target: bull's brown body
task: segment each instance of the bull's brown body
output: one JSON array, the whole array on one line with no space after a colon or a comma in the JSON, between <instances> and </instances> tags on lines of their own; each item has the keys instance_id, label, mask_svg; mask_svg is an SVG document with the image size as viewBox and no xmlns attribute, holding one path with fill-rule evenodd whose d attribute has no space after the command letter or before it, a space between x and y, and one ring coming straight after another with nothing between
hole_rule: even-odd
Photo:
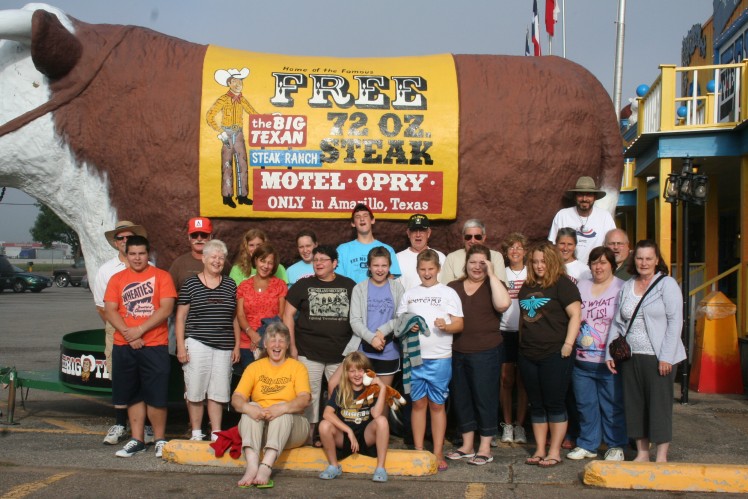
<instances>
[{"instance_id":1,"label":"bull's brown body","mask_svg":"<svg viewBox=\"0 0 748 499\"><path fill-rule=\"evenodd\" d=\"M431 245L447 252L462 246L459 229L466 219L478 217L487 222L491 246L496 247L500 238L512 231L520 231L535 240L546 236L553 214L561 207L563 194L580 175L590 175L607 188L614 189L620 184L622 167L621 140L611 100L594 76L577 64L555 57L519 57L484 55L455 55L460 98L458 219L434 223ZM206 47L142 28L74 22L82 50L72 69L50 83L54 96L86 81L85 90L54 112L55 127L80 161L93 165L108 176L112 201L119 219L135 220L146 226L157 251L159 265L167 268L175 257L186 251L186 219L199 214L198 187L198 155L202 66ZM295 257L295 232L306 227L314 228L323 243L337 244L353 237L348 221L285 219L216 219L215 236L227 242L233 253L243 233L250 227L262 227L280 250L284 262ZM67 32L54 28L55 17L37 10L34 16L34 63L40 68L51 65L60 74L60 54L44 48L58 45ZM407 246L404 222L377 220L374 235L399 250Z\"/></svg>"}]
</instances>

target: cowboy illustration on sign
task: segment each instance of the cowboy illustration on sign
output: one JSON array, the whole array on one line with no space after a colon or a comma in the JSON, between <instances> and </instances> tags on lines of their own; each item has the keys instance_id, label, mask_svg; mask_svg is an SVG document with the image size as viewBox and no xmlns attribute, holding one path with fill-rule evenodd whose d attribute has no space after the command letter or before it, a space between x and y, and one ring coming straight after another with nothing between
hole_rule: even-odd
<instances>
[{"instance_id":1,"label":"cowboy illustration on sign","mask_svg":"<svg viewBox=\"0 0 748 499\"><path fill-rule=\"evenodd\" d=\"M219 97L207 112L206 117L208 125L218 132L218 139L222 141L223 145L221 149L221 192L223 199L223 204L236 209L234 199L233 170L236 170L236 200L239 204L252 205L253 201L248 196L248 173L247 150L243 132L244 110L249 115L258 114L246 98L242 95L243 81L251 71L245 67L240 70L236 69L218 69L214 75L215 81L221 85L228 87L227 92ZM216 119L220 112L221 121L219 126Z\"/></svg>"}]
</instances>

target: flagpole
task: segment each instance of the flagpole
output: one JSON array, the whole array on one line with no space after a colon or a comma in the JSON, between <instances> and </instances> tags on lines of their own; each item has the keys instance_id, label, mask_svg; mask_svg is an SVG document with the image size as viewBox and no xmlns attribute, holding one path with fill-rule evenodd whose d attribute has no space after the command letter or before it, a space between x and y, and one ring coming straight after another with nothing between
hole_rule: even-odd
<instances>
[{"instance_id":1,"label":"flagpole","mask_svg":"<svg viewBox=\"0 0 748 499\"><path fill-rule=\"evenodd\" d=\"M563 58L566 58L566 38L565 11L565 0L562 0L562 9L561 13L562 19L562 54Z\"/></svg>"},{"instance_id":2,"label":"flagpole","mask_svg":"<svg viewBox=\"0 0 748 499\"><path fill-rule=\"evenodd\" d=\"M624 24L626 0L619 0L618 5L617 31L616 36L616 48L614 68L614 83L613 92L614 108L617 116L620 111L621 103L621 93L623 66L624 38L625 26Z\"/></svg>"}]
</instances>

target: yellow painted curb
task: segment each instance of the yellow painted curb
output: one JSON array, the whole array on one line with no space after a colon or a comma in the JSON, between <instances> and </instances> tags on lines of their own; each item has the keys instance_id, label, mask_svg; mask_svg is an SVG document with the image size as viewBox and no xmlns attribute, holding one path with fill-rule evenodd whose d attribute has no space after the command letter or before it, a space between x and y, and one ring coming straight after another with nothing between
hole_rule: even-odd
<instances>
[{"instance_id":1,"label":"yellow painted curb","mask_svg":"<svg viewBox=\"0 0 748 499\"><path fill-rule=\"evenodd\" d=\"M213 466L242 469L247 465L244 456L234 460L227 453L220 458L216 457L208 441L176 440L168 441L163 450L163 459L169 462L188 465ZM429 451L388 450L385 466L388 474L395 476L421 476L437 474L437 458ZM323 471L329 464L322 449L306 446L281 452L273 468L302 471ZM351 473L372 474L376 466L376 458L355 454L340 462L344 472Z\"/></svg>"},{"instance_id":2,"label":"yellow painted curb","mask_svg":"<svg viewBox=\"0 0 748 499\"><path fill-rule=\"evenodd\" d=\"M583 481L585 484L598 487L622 489L643 489L652 490L748 493L748 466L686 463L654 463L593 461L585 466Z\"/></svg>"}]
</instances>

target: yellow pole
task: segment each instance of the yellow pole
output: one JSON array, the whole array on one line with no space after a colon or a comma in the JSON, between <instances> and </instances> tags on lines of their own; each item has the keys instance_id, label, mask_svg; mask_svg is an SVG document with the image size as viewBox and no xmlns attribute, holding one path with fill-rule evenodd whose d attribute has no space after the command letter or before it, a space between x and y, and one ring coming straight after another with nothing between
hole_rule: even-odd
<instances>
[{"instance_id":1,"label":"yellow pole","mask_svg":"<svg viewBox=\"0 0 748 499\"><path fill-rule=\"evenodd\" d=\"M637 177L635 181L636 183L636 195L637 199L636 206L636 228L635 237L631 245L632 248L637 241L647 238L647 182L646 177ZM630 229L626 228L629 230L629 235L631 235Z\"/></svg>"},{"instance_id":2,"label":"yellow pole","mask_svg":"<svg viewBox=\"0 0 748 499\"><path fill-rule=\"evenodd\" d=\"M748 273L745 271L748 264L748 155L741 156L741 175L740 179L741 183L740 210L740 243L741 283L742 298L743 303L738 303L743 313L739 326L739 331L741 336L746 336L746 332L748 309L748 299Z\"/></svg>"},{"instance_id":3,"label":"yellow pole","mask_svg":"<svg viewBox=\"0 0 748 499\"><path fill-rule=\"evenodd\" d=\"M661 96L660 131L669 131L675 129L675 109L676 87L676 76L675 65L660 65L661 73Z\"/></svg>"},{"instance_id":4,"label":"yellow pole","mask_svg":"<svg viewBox=\"0 0 748 499\"><path fill-rule=\"evenodd\" d=\"M670 268L672 265L672 236L671 232L672 220L672 208L670 203L665 202L662 196L662 192L669 174L672 169L672 160L669 158L660 158L658 194L656 201L657 210L655 219L656 233L656 240L661 252L664 261Z\"/></svg>"},{"instance_id":5,"label":"yellow pole","mask_svg":"<svg viewBox=\"0 0 748 499\"><path fill-rule=\"evenodd\" d=\"M709 194L705 206L705 229L704 233L705 241L705 281L715 277L719 272L718 268L719 234L719 215L718 176L709 176Z\"/></svg>"}]
</instances>

